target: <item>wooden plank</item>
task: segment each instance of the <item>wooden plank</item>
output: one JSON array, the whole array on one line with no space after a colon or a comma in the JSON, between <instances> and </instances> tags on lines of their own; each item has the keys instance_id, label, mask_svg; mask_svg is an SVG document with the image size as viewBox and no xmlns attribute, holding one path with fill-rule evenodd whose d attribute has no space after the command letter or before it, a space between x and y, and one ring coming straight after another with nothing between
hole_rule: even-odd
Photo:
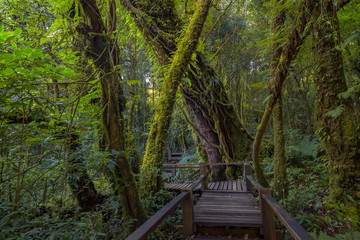
<instances>
[{"instance_id":1,"label":"wooden plank","mask_svg":"<svg viewBox=\"0 0 360 240\"><path fill-rule=\"evenodd\" d=\"M226 181L221 182L223 183L222 188L222 190L227 190L227 188L228 182Z\"/></svg>"},{"instance_id":2,"label":"wooden plank","mask_svg":"<svg viewBox=\"0 0 360 240\"><path fill-rule=\"evenodd\" d=\"M208 189L213 190L214 186L215 186L215 182L210 182L208 185Z\"/></svg>"},{"instance_id":3,"label":"wooden plank","mask_svg":"<svg viewBox=\"0 0 360 240\"><path fill-rule=\"evenodd\" d=\"M237 183L236 183L238 191L242 191L241 184L238 180Z\"/></svg>"},{"instance_id":4,"label":"wooden plank","mask_svg":"<svg viewBox=\"0 0 360 240\"><path fill-rule=\"evenodd\" d=\"M232 235L230 239L234 239L234 237L239 237L243 240L245 235L249 238L247 239L252 239L259 238L260 234L258 229L243 229L233 228L227 229L223 227L210 227L212 228L206 227L199 227L197 228L197 232L198 234L202 234L205 236L199 235L201 236L197 235L193 240L199 239L197 238L200 237L200 239L207 239L208 236L210 240L211 239L215 239L219 240L220 239L224 240L228 240L230 235Z\"/></svg>"},{"instance_id":5,"label":"wooden plank","mask_svg":"<svg viewBox=\"0 0 360 240\"><path fill-rule=\"evenodd\" d=\"M250 182L247 177L252 175L252 170L249 164L248 163L244 163L243 168L243 173L244 179L246 186L247 191L252 191L252 186Z\"/></svg>"},{"instance_id":6,"label":"wooden plank","mask_svg":"<svg viewBox=\"0 0 360 240\"><path fill-rule=\"evenodd\" d=\"M168 203L154 215L148 220L129 236L125 239L128 240L141 240L146 239L148 235L150 235L163 220L174 211L179 204L186 198L188 197L189 193L187 192L183 192L177 196L171 201Z\"/></svg>"},{"instance_id":7,"label":"wooden plank","mask_svg":"<svg viewBox=\"0 0 360 240\"><path fill-rule=\"evenodd\" d=\"M237 181L233 181L233 184L232 191L238 191L237 186Z\"/></svg>"},{"instance_id":8,"label":"wooden plank","mask_svg":"<svg viewBox=\"0 0 360 240\"><path fill-rule=\"evenodd\" d=\"M191 184L188 188L192 190L204 181L205 177L205 175L201 175L196 181Z\"/></svg>"},{"instance_id":9,"label":"wooden plank","mask_svg":"<svg viewBox=\"0 0 360 240\"><path fill-rule=\"evenodd\" d=\"M235 181L233 180L231 180L228 184L228 189L226 190L233 191L233 185Z\"/></svg>"},{"instance_id":10,"label":"wooden plank","mask_svg":"<svg viewBox=\"0 0 360 240\"><path fill-rule=\"evenodd\" d=\"M221 182L215 182L214 190L218 190L220 183Z\"/></svg>"},{"instance_id":11,"label":"wooden plank","mask_svg":"<svg viewBox=\"0 0 360 240\"><path fill-rule=\"evenodd\" d=\"M206 192L203 193L202 197L209 196L213 197L216 196L225 197L223 196L234 197L245 197L245 196L249 197L254 198L252 193L248 192L236 192L228 193L224 193L220 191L216 192L217 191L213 191L212 193L206 191Z\"/></svg>"},{"instance_id":12,"label":"wooden plank","mask_svg":"<svg viewBox=\"0 0 360 240\"><path fill-rule=\"evenodd\" d=\"M254 197L251 193L235 192L221 192L217 191L211 192L205 191L194 208L194 221L197 225L212 226L221 226L260 227L262 222L260 209ZM234 182L229 182L228 186L232 187Z\"/></svg>"},{"instance_id":13,"label":"wooden plank","mask_svg":"<svg viewBox=\"0 0 360 240\"><path fill-rule=\"evenodd\" d=\"M234 221L228 220L230 221L224 221L226 220L219 221L219 219L208 219L206 218L202 219L194 218L194 224L198 225L209 226L225 226L244 227L261 227L262 223L260 218L258 219L249 219L245 218L240 220Z\"/></svg>"},{"instance_id":14,"label":"wooden plank","mask_svg":"<svg viewBox=\"0 0 360 240\"><path fill-rule=\"evenodd\" d=\"M268 203L264 200L263 195L266 194L271 194L271 190L269 189L262 189L259 191L260 197L261 214L262 216L263 228L264 236L265 240L276 240L276 236L275 221L274 214L271 208Z\"/></svg>"},{"instance_id":15,"label":"wooden plank","mask_svg":"<svg viewBox=\"0 0 360 240\"><path fill-rule=\"evenodd\" d=\"M246 184L242 182L240 182L241 187L242 191L245 191L243 192L247 191Z\"/></svg>"},{"instance_id":16,"label":"wooden plank","mask_svg":"<svg viewBox=\"0 0 360 240\"><path fill-rule=\"evenodd\" d=\"M193 212L194 207L193 204L192 189L191 189L187 191L188 195L185 199L182 205L183 223L183 232L185 236L191 236L193 233L193 229L194 229L193 225L194 211Z\"/></svg>"},{"instance_id":17,"label":"wooden plank","mask_svg":"<svg viewBox=\"0 0 360 240\"><path fill-rule=\"evenodd\" d=\"M280 220L281 222L286 228L294 239L301 240L314 240L299 223L295 221L285 209L269 194L263 194L262 197L264 200L269 206Z\"/></svg>"},{"instance_id":18,"label":"wooden plank","mask_svg":"<svg viewBox=\"0 0 360 240\"><path fill-rule=\"evenodd\" d=\"M210 166L234 166L243 165L243 163L238 163L232 162L234 163L206 163L203 165Z\"/></svg>"}]
</instances>

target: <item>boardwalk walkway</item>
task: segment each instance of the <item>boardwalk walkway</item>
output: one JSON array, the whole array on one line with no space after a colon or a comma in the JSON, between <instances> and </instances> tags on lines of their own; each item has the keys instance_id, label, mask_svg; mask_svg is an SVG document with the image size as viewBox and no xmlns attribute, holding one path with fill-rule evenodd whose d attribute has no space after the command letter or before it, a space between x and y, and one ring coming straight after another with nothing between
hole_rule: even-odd
<instances>
[{"instance_id":1,"label":"boardwalk walkway","mask_svg":"<svg viewBox=\"0 0 360 240\"><path fill-rule=\"evenodd\" d=\"M233 180L218 182L211 182L206 184L206 166L211 164L203 164L200 169L200 177L191 183L169 183L164 186L168 189L174 189L182 191L177 196L127 238L127 240L133 240L146 239L167 216L174 212L178 205L182 205L182 210L183 224L179 230L189 239L201 240L210 239L265 239L274 240L281 239L276 232L275 215L281 224L285 227L293 239L302 240L309 240L313 239L281 206L271 195L270 189L264 188L251 176L251 167L247 164L243 164L243 178L246 182L238 180ZM201 189L201 195L194 206L193 191L196 189ZM179 168L195 168L194 165L180 165ZM258 200L254 199L256 194Z\"/></svg>"},{"instance_id":2,"label":"boardwalk walkway","mask_svg":"<svg viewBox=\"0 0 360 240\"><path fill-rule=\"evenodd\" d=\"M230 191L241 192L246 191L246 187L244 183L238 180L231 180L227 181L213 182L208 183L206 190L210 191L214 190L219 191ZM166 183L165 185L165 189L172 190L183 190L189 188L192 183ZM200 189L200 186L198 186L194 189Z\"/></svg>"},{"instance_id":3,"label":"boardwalk walkway","mask_svg":"<svg viewBox=\"0 0 360 240\"><path fill-rule=\"evenodd\" d=\"M262 223L261 216L260 207L251 193L241 192L236 193L236 192L231 193L223 192L204 192L194 208L194 223L197 226L223 226L246 227L260 227Z\"/></svg>"}]
</instances>

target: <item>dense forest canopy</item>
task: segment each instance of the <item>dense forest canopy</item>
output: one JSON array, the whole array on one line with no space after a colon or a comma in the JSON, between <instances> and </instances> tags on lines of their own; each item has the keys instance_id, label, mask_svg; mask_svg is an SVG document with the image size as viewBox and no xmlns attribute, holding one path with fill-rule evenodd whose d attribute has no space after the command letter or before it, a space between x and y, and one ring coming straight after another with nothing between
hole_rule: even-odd
<instances>
[{"instance_id":1,"label":"dense forest canopy","mask_svg":"<svg viewBox=\"0 0 360 240\"><path fill-rule=\"evenodd\" d=\"M272 189L274 196L306 230L321 239L360 239L360 2L356 0L83 0L0 0L0 239L123 239L177 194L164 189L163 164L166 160L166 149L183 154L180 163L211 163L250 162L259 184ZM183 239L175 230L180 218L178 213L161 224L153 239ZM209 168L209 180L236 179L239 173L235 168Z\"/></svg>"}]
</instances>

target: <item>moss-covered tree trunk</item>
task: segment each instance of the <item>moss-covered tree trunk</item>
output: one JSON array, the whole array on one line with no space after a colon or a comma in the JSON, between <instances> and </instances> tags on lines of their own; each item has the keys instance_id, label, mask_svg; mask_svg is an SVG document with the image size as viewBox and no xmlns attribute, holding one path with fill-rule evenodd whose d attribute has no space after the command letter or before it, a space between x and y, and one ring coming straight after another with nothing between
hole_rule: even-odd
<instances>
[{"instance_id":1,"label":"moss-covered tree trunk","mask_svg":"<svg viewBox=\"0 0 360 240\"><path fill-rule=\"evenodd\" d=\"M315 117L317 132L328 157L330 164L329 168L330 178L330 203L341 204L345 206L342 210L351 217L359 216L360 190L360 175L359 126L356 125L356 118L352 109L350 99L341 99L338 94L347 90L344 72L343 61L341 51L335 48L340 42L339 28L336 10L336 6L332 0L319 1L316 9L313 15L314 35L314 59L315 63L314 74L314 80L316 87Z\"/></svg>"},{"instance_id":2,"label":"moss-covered tree trunk","mask_svg":"<svg viewBox=\"0 0 360 240\"><path fill-rule=\"evenodd\" d=\"M271 95L266 105L262 119L258 127L253 145L252 155L256 176L259 182L264 186L269 186L261 168L260 154L260 150L262 139L270 119L274 107L277 102L279 97L282 93L282 87L288 73L290 64L295 58L297 53L307 34L306 29L308 22L307 17L312 8L312 1L305 0L299 3L299 16L295 19L287 36L286 43L281 45L275 44L273 50L271 64L271 73L269 85L269 90ZM279 34L278 31L285 21L285 17L281 11L278 16L274 16L272 27L273 34ZM278 37L284 37L283 35ZM275 38L275 43L277 42Z\"/></svg>"},{"instance_id":3,"label":"moss-covered tree trunk","mask_svg":"<svg viewBox=\"0 0 360 240\"><path fill-rule=\"evenodd\" d=\"M274 145L274 170L273 189L276 197L280 198L286 198L287 194L286 162L285 159L285 142L283 132L283 123L282 92L280 88L280 92L277 97L274 105L273 114ZM271 25L271 30L274 35L279 36L284 25L286 17L284 9L282 9L275 11L276 13L272 20ZM274 41L272 45L272 51L271 68L272 78L277 77L275 73L278 66L278 64L281 60L282 49L279 48L280 44L275 37ZM282 0L277 1L277 6L280 6L284 4ZM271 79L271 82L276 82L276 79Z\"/></svg>"},{"instance_id":4,"label":"moss-covered tree trunk","mask_svg":"<svg viewBox=\"0 0 360 240\"><path fill-rule=\"evenodd\" d=\"M190 62L192 56L197 46L203 25L205 21L212 1L210 0L199 0L197 3L197 8L191 20L188 28L185 34L180 41L179 46L175 54L168 72L165 77L163 88L154 116L154 119L150 131L146 146L146 150L141 170L140 180L143 195L150 196L160 189L162 188L162 163L166 140L168 136L168 132L175 103L177 90L182 78L186 76L187 66Z\"/></svg>"},{"instance_id":5,"label":"moss-covered tree trunk","mask_svg":"<svg viewBox=\"0 0 360 240\"><path fill-rule=\"evenodd\" d=\"M181 92L195 130L201 151L201 155L209 162L236 161L243 161L248 155L252 139L246 131L241 123L240 119L227 97L225 89L215 72L206 61L205 57L196 51L196 61L192 63L191 70L188 67L188 77L192 85L184 84L181 85ZM131 12L134 20L147 42L154 50L158 58L161 65L165 65L169 64L172 55L177 49L176 39L181 33L183 23L177 14L174 1L156 0L152 1L150 9L147 2L143 0L133 1L121 0L122 5ZM212 172L215 178L222 177L224 172L214 168Z\"/></svg>"},{"instance_id":6,"label":"moss-covered tree trunk","mask_svg":"<svg viewBox=\"0 0 360 240\"><path fill-rule=\"evenodd\" d=\"M275 104L273 111L273 118L274 140L274 168L273 191L276 197L280 199L286 199L288 192L288 183L286 171L287 167L286 165L285 152L285 142L283 132L283 117L282 110L283 112L282 103L282 95L279 95Z\"/></svg>"},{"instance_id":7,"label":"moss-covered tree trunk","mask_svg":"<svg viewBox=\"0 0 360 240\"><path fill-rule=\"evenodd\" d=\"M114 174L117 187L116 188L120 194L122 199L123 212L124 220L136 219L134 223L135 227L139 226L145 221L146 217L145 213L141 205L135 180L128 160L126 156L125 129L124 118L123 113L125 109L125 100L120 83L120 78L114 67L118 64L118 50L117 43L109 37L101 16L100 12L97 7L95 0L79 0L85 15L90 24L88 25L85 24L78 26L78 32L82 33L89 42L89 48L86 53L94 59L94 64L101 74L101 79L104 108L102 119L103 127L105 131L107 139L107 148L111 153L112 158L116 164L114 170ZM116 26L109 23L116 23L116 16L112 14L110 22L108 22L109 26ZM110 11L114 14L117 11Z\"/></svg>"}]
</instances>

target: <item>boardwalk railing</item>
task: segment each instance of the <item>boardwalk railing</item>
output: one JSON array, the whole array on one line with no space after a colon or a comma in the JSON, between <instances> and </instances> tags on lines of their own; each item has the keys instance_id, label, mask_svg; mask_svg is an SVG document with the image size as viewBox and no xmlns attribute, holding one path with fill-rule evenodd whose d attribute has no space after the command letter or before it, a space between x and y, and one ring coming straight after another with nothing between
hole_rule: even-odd
<instances>
[{"instance_id":1,"label":"boardwalk railing","mask_svg":"<svg viewBox=\"0 0 360 240\"><path fill-rule=\"evenodd\" d=\"M165 218L174 212L177 207L182 204L183 231L183 235L189 236L193 234L194 227L193 222L194 209L193 202L193 198L192 194L194 189L200 184L203 185L202 183L205 179L205 175L201 175L196 181L191 184L189 188L183 190L181 194L178 195L172 200L168 203L154 215L129 236L125 240L141 240L145 239L156 229L158 225L162 223Z\"/></svg>"},{"instance_id":2,"label":"boardwalk railing","mask_svg":"<svg viewBox=\"0 0 360 240\"><path fill-rule=\"evenodd\" d=\"M277 216L281 223L288 231L293 238L297 240L313 240L313 239L300 224L293 219L290 215L271 195L271 190L263 187L251 176L251 172L245 175L248 192L254 189L258 191L259 195L263 226L263 232L265 240L276 240L275 218L275 214Z\"/></svg>"},{"instance_id":3,"label":"boardwalk railing","mask_svg":"<svg viewBox=\"0 0 360 240\"><path fill-rule=\"evenodd\" d=\"M271 190L263 187L252 177L252 171L250 165L246 163L207 163L205 164L167 164L163 167L188 168L200 168L200 177L192 183L186 188L182 190L182 193L177 196L154 215L127 238L125 240L146 239L166 217L173 213L178 206L182 203L183 234L190 237L194 231L194 220L193 191L197 186L201 184L201 189L204 190L206 186L206 181L207 167L226 165L243 165L244 180L246 184L246 188L248 192L258 191L262 218L262 226L261 230L265 240L276 240L275 215L285 227L292 237L297 240L309 240L313 239L286 211L271 195Z\"/></svg>"}]
</instances>

